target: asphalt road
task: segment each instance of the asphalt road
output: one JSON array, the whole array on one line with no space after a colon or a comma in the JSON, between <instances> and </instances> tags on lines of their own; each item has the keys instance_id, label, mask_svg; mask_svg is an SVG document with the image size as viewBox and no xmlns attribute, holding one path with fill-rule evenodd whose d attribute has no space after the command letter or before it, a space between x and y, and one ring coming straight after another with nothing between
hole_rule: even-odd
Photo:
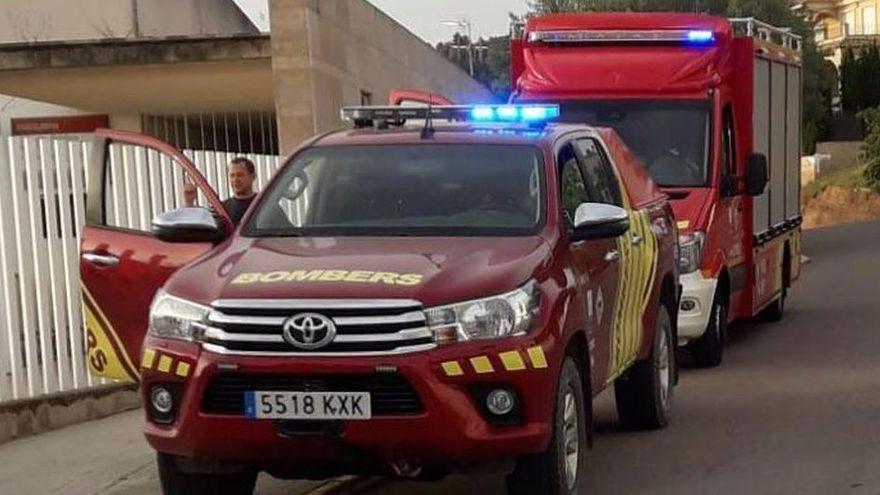
<instances>
[{"instance_id":1,"label":"asphalt road","mask_svg":"<svg viewBox=\"0 0 880 495\"><path fill-rule=\"evenodd\" d=\"M619 431L610 394L602 395L597 404L595 445L589 456L587 494L640 494L822 494L880 494L880 221L809 231L805 233L805 251L812 259L792 293L784 321L772 324L746 324L734 326L722 366L711 370L684 368L676 391L674 421L666 430L649 432ZM422 494L427 495L504 494L501 476L480 477L454 477L436 484L390 482L368 492L372 495Z\"/></svg>"},{"instance_id":2,"label":"asphalt road","mask_svg":"<svg viewBox=\"0 0 880 495\"><path fill-rule=\"evenodd\" d=\"M588 494L854 494L880 494L880 256L880 221L812 231L805 233L805 250L812 260L792 294L784 322L773 324L750 324L734 327L722 367L710 370L684 368L676 395L674 422L666 430L650 432L619 431L609 393L601 397L597 405L597 437L590 458ZM160 493L152 455L140 434L141 412L135 411L0 446L0 494L143 495ZM439 484L385 482L366 492L371 495L423 494L427 495L504 494L501 476L453 477ZM257 495L300 495L315 489L315 483L282 482L263 476Z\"/></svg>"}]
</instances>

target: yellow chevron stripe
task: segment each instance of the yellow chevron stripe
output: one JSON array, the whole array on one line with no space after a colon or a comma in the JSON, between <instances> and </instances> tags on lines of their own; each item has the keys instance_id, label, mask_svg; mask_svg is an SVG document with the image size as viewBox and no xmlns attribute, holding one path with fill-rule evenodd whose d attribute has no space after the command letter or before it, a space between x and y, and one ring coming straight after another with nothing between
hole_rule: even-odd
<instances>
[{"instance_id":1,"label":"yellow chevron stripe","mask_svg":"<svg viewBox=\"0 0 880 495\"><path fill-rule=\"evenodd\" d=\"M158 363L157 370L164 373L168 373L171 369L172 361L171 357L165 355L161 355Z\"/></svg>"},{"instance_id":2,"label":"yellow chevron stripe","mask_svg":"<svg viewBox=\"0 0 880 495\"><path fill-rule=\"evenodd\" d=\"M456 361L449 361L441 364L442 368L447 376L453 377L454 376L461 376L465 374L460 364Z\"/></svg>"},{"instance_id":3,"label":"yellow chevron stripe","mask_svg":"<svg viewBox=\"0 0 880 495\"><path fill-rule=\"evenodd\" d=\"M176 375L182 378L187 378L189 374L191 368L191 364L181 361L177 365L176 371Z\"/></svg>"},{"instance_id":4,"label":"yellow chevron stripe","mask_svg":"<svg viewBox=\"0 0 880 495\"><path fill-rule=\"evenodd\" d=\"M526 350L532 365L534 369L543 369L549 367L543 349L539 346L535 346Z\"/></svg>"},{"instance_id":5,"label":"yellow chevron stripe","mask_svg":"<svg viewBox=\"0 0 880 495\"><path fill-rule=\"evenodd\" d=\"M153 365L155 358L155 349L148 348L144 350L142 357L141 367L145 369L151 369Z\"/></svg>"},{"instance_id":6,"label":"yellow chevron stripe","mask_svg":"<svg viewBox=\"0 0 880 495\"><path fill-rule=\"evenodd\" d=\"M499 357L503 365L507 371L518 371L526 369L525 364L521 356L518 351L511 351L507 352L501 353L500 352Z\"/></svg>"},{"instance_id":7,"label":"yellow chevron stripe","mask_svg":"<svg viewBox=\"0 0 880 495\"><path fill-rule=\"evenodd\" d=\"M470 359L470 362L474 370L477 374L486 374L495 372L493 365L487 356L479 356Z\"/></svg>"}]
</instances>

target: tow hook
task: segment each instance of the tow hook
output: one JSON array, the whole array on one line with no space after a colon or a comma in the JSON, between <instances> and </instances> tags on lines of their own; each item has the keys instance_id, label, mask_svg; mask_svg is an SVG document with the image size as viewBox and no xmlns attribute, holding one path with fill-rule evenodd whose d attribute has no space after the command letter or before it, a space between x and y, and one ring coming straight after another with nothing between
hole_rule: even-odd
<instances>
[{"instance_id":1,"label":"tow hook","mask_svg":"<svg viewBox=\"0 0 880 495\"><path fill-rule=\"evenodd\" d=\"M422 466L417 466L406 460L399 460L388 463L395 476L401 478L410 478L410 479L418 477L422 470Z\"/></svg>"}]
</instances>

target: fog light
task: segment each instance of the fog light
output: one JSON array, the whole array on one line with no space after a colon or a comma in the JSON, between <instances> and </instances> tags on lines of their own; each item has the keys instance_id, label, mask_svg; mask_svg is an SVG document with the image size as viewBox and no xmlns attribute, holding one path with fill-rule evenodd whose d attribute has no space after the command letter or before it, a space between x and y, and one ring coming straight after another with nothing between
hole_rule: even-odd
<instances>
[{"instance_id":1,"label":"fog light","mask_svg":"<svg viewBox=\"0 0 880 495\"><path fill-rule=\"evenodd\" d=\"M510 391L503 389L496 389L489 393L486 399L486 405L488 410L495 415L502 416L510 413L514 409L515 403L515 397Z\"/></svg>"},{"instance_id":2,"label":"fog light","mask_svg":"<svg viewBox=\"0 0 880 495\"><path fill-rule=\"evenodd\" d=\"M684 298L681 303L680 309L683 311L688 312L692 311L698 308L698 304L696 300L691 298Z\"/></svg>"},{"instance_id":3,"label":"fog light","mask_svg":"<svg viewBox=\"0 0 880 495\"><path fill-rule=\"evenodd\" d=\"M151 392L151 403L156 412L165 415L169 414L173 407L173 398L171 392L161 386L154 386Z\"/></svg>"}]
</instances>

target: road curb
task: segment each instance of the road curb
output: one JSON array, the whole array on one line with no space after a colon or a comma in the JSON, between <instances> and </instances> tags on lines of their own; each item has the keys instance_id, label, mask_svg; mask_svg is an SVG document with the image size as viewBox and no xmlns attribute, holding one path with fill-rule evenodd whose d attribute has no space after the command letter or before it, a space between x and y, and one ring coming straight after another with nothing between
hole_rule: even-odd
<instances>
[{"instance_id":1,"label":"road curb","mask_svg":"<svg viewBox=\"0 0 880 495\"><path fill-rule=\"evenodd\" d=\"M16 439L37 434L139 408L142 401L135 385L125 384L111 384L83 390L57 393L37 398L11 401L0 405L0 445Z\"/></svg>"}]
</instances>

